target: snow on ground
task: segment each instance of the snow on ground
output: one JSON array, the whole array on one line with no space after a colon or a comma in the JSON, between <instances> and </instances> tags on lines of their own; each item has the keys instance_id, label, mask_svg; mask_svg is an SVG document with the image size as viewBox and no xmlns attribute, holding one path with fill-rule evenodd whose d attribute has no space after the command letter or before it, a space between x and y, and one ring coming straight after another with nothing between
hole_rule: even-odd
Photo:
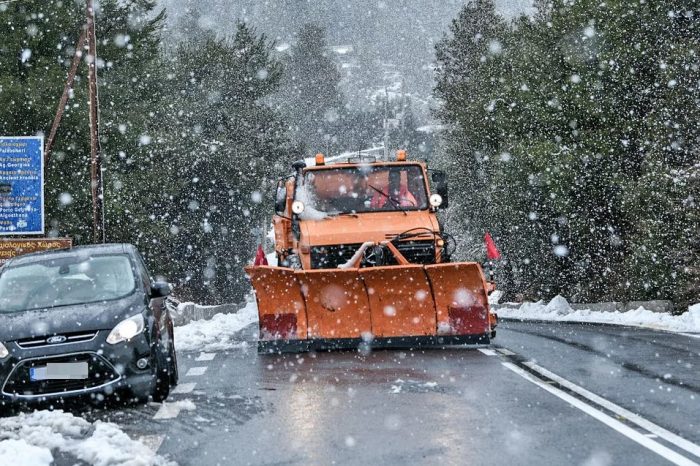
<instances>
[{"instance_id":1,"label":"snow on ground","mask_svg":"<svg viewBox=\"0 0 700 466\"><path fill-rule=\"evenodd\" d=\"M59 452L72 456L86 463L97 466L162 466L175 464L157 455L142 443L131 439L114 424L100 421L90 423L84 419L62 411L44 411L29 413L23 413L13 417L0 418L0 463L15 466L50 466L53 462L53 455Z\"/></svg>"},{"instance_id":2,"label":"snow on ground","mask_svg":"<svg viewBox=\"0 0 700 466\"><path fill-rule=\"evenodd\" d=\"M257 304L253 301L235 313L214 315L211 320L199 320L180 327L175 327L175 338L177 351L218 351L246 346L245 342L237 338L237 332L258 320Z\"/></svg>"},{"instance_id":3,"label":"snow on ground","mask_svg":"<svg viewBox=\"0 0 700 466\"><path fill-rule=\"evenodd\" d=\"M538 320L605 323L623 325L644 327L677 332L700 332L700 303L690 306L688 312L681 315L674 315L649 311L641 307L635 310L624 312L609 312L585 310L573 310L565 298L558 296L546 304L542 301L535 303L524 303L519 308L496 307L499 317L528 320Z\"/></svg>"},{"instance_id":4,"label":"snow on ground","mask_svg":"<svg viewBox=\"0 0 700 466\"><path fill-rule=\"evenodd\" d=\"M389 393L394 394L398 394L406 392L417 393L423 393L439 391L438 383L433 381L424 382L413 380L396 379L391 386Z\"/></svg>"},{"instance_id":5,"label":"snow on ground","mask_svg":"<svg viewBox=\"0 0 700 466\"><path fill-rule=\"evenodd\" d=\"M680 315L653 312L642 308L625 312L607 312L572 309L565 298L558 296L549 302L525 303L516 308L494 306L500 317L528 320L541 320L604 323L645 327L678 332L700 332L700 304L692 305L687 313ZM175 327L176 348L180 351L218 351L243 347L247 345L238 335L241 330L258 321L257 305L252 301L235 313L214 315L212 319L195 321L183 326Z\"/></svg>"}]
</instances>

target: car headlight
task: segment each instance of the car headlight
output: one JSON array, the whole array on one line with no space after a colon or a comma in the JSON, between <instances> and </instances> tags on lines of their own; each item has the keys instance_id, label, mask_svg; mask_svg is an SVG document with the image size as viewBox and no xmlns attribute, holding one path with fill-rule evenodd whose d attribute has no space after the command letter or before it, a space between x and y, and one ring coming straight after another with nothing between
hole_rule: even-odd
<instances>
[{"instance_id":1,"label":"car headlight","mask_svg":"<svg viewBox=\"0 0 700 466\"><path fill-rule=\"evenodd\" d=\"M122 321L116 325L107 338L107 343L112 344L116 344L125 341L127 341L144 331L145 323L143 315L139 314Z\"/></svg>"},{"instance_id":2,"label":"car headlight","mask_svg":"<svg viewBox=\"0 0 700 466\"><path fill-rule=\"evenodd\" d=\"M9 352L2 342L1 344L0 342L0 360L6 358L8 355L9 357Z\"/></svg>"}]
</instances>

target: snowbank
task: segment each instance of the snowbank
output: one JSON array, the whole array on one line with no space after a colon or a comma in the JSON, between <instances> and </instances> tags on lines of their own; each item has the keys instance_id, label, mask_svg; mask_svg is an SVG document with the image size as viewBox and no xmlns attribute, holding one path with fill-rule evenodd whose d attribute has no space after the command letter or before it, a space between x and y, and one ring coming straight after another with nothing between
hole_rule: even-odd
<instances>
[{"instance_id":1,"label":"snowbank","mask_svg":"<svg viewBox=\"0 0 700 466\"><path fill-rule=\"evenodd\" d=\"M114 424L98 421L93 424L84 419L62 411L47 411L46 410L0 419L0 463L17 466L48 466L53 463L53 453L61 452L95 466L163 466L175 464L160 457L143 444L130 438Z\"/></svg>"},{"instance_id":2,"label":"snowbank","mask_svg":"<svg viewBox=\"0 0 700 466\"><path fill-rule=\"evenodd\" d=\"M214 316L221 313L225 314L237 312L238 308L237 304L209 305L201 305L191 302L180 302L175 298L170 297L166 301L166 305L170 312L173 322L176 327L185 325L194 321L211 319Z\"/></svg>"},{"instance_id":3,"label":"snowbank","mask_svg":"<svg viewBox=\"0 0 700 466\"><path fill-rule=\"evenodd\" d=\"M501 290L495 290L489 294L488 297L488 301L489 305L494 306L498 305L500 301L504 294L505 293Z\"/></svg>"},{"instance_id":4,"label":"snowbank","mask_svg":"<svg viewBox=\"0 0 700 466\"><path fill-rule=\"evenodd\" d=\"M268 262L268 265L273 266L278 266L278 262L277 253L274 251L265 255Z\"/></svg>"},{"instance_id":5,"label":"snowbank","mask_svg":"<svg viewBox=\"0 0 700 466\"><path fill-rule=\"evenodd\" d=\"M42 466L49 465L53 462L53 457L49 449L32 445L23 440L8 439L0 442L0 458L8 461L8 464L12 464L16 466Z\"/></svg>"},{"instance_id":6,"label":"snowbank","mask_svg":"<svg viewBox=\"0 0 700 466\"><path fill-rule=\"evenodd\" d=\"M517 308L496 307L499 317L527 320L543 320L577 322L591 322L644 327L677 332L700 332L700 304L690 306L689 311L681 315L674 315L649 311L641 307L635 310L624 312L609 312L593 311L588 309L580 310L573 310L565 298L558 296L546 304L541 301L536 303L525 303Z\"/></svg>"},{"instance_id":7,"label":"snowbank","mask_svg":"<svg viewBox=\"0 0 700 466\"><path fill-rule=\"evenodd\" d=\"M236 339L237 332L258 320L257 304L253 301L235 313L214 315L210 320L199 320L180 327L175 327L175 344L178 351L217 351L246 346L245 342L240 339Z\"/></svg>"}]
</instances>

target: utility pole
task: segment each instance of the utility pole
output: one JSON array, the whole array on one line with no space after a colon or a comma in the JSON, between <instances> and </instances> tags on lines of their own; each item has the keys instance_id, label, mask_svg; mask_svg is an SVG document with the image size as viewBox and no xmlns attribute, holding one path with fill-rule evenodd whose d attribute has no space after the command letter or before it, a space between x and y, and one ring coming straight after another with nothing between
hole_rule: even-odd
<instances>
[{"instance_id":1,"label":"utility pole","mask_svg":"<svg viewBox=\"0 0 700 466\"><path fill-rule=\"evenodd\" d=\"M83 55L83 49L85 41L86 28L83 27L75 48L75 52L69 72L67 81L65 85L64 90L58 105L57 110L50 132L49 136L45 145L44 156L45 167L48 167L51 152L58 128L60 124L71 89L72 89L78 66Z\"/></svg>"},{"instance_id":2,"label":"utility pole","mask_svg":"<svg viewBox=\"0 0 700 466\"><path fill-rule=\"evenodd\" d=\"M91 154L91 188L93 207L93 243L105 243L104 194L101 164L101 154L99 136L99 116L97 82L97 61L94 5L93 0L87 0L87 20L86 39L88 46L88 55L87 59L88 69L88 83L90 138Z\"/></svg>"},{"instance_id":3,"label":"utility pole","mask_svg":"<svg viewBox=\"0 0 700 466\"><path fill-rule=\"evenodd\" d=\"M384 137L383 141L384 147L384 161L389 161L389 134L388 109L389 97L388 90L385 86L385 92L384 115Z\"/></svg>"}]
</instances>

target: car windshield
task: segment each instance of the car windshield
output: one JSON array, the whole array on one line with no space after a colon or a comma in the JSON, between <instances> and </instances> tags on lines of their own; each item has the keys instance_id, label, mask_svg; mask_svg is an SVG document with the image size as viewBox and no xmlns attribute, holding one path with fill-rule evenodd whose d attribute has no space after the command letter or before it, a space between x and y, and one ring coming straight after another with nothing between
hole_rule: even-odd
<instances>
[{"instance_id":1,"label":"car windshield","mask_svg":"<svg viewBox=\"0 0 700 466\"><path fill-rule=\"evenodd\" d=\"M5 268L0 276L0 313L10 313L28 310L48 308L111 300L128 295L135 289L136 283L130 260L126 255L102 255L87 257L75 257L47 259L46 261Z\"/></svg>"},{"instance_id":2,"label":"car windshield","mask_svg":"<svg viewBox=\"0 0 700 466\"><path fill-rule=\"evenodd\" d=\"M427 191L422 169L417 165L375 167L367 166L358 166L306 171L302 188L297 193L297 199L304 201L306 216L316 214L327 215L381 211L397 211L418 210L427 209Z\"/></svg>"}]
</instances>

